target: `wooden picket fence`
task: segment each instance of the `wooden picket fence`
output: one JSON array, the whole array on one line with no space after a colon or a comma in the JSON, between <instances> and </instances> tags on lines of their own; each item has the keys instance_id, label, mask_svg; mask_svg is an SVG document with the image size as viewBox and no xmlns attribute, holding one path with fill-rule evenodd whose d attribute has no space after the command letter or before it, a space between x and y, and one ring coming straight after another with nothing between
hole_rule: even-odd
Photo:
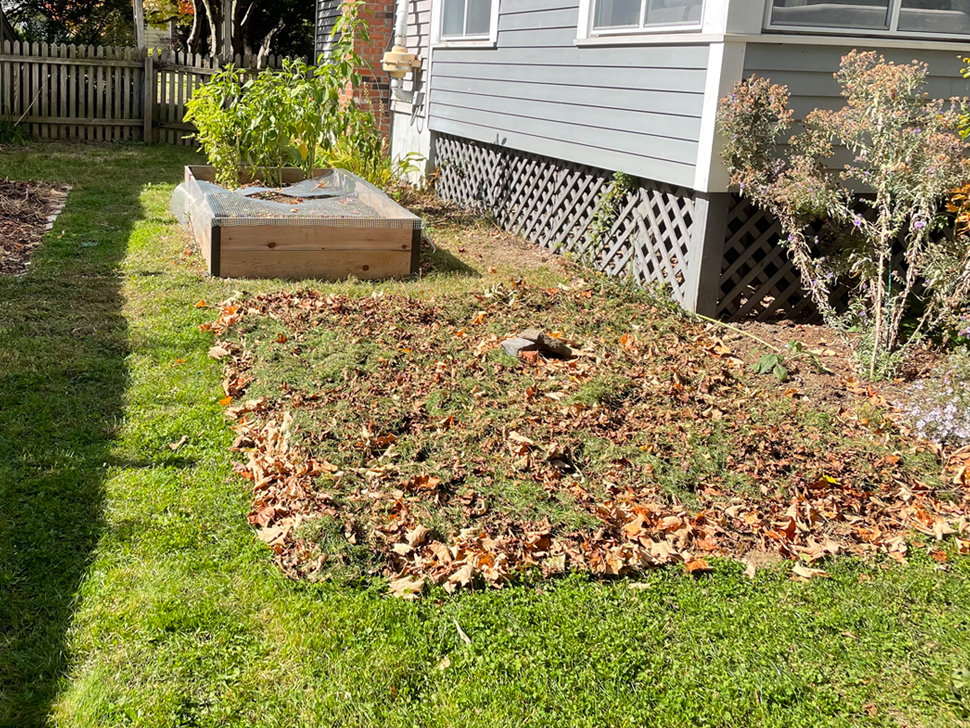
<instances>
[{"instance_id":1,"label":"wooden picket fence","mask_svg":"<svg viewBox=\"0 0 970 728\"><path fill-rule=\"evenodd\" d=\"M185 145L193 143L188 137L195 129L183 121L186 101L224 64L221 59L184 52L151 50L117 47L34 44L4 41L0 47L0 118L25 124L32 138L102 141L133 141ZM254 72L259 70L256 57L247 55L234 58L235 67ZM282 64L283 57L269 56L262 65L277 68Z\"/></svg>"}]
</instances>

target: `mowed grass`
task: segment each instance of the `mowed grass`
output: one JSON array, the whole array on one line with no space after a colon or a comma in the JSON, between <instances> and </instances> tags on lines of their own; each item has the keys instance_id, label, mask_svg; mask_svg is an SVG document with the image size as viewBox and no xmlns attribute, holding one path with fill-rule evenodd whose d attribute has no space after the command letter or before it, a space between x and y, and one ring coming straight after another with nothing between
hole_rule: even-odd
<instances>
[{"instance_id":1,"label":"mowed grass","mask_svg":"<svg viewBox=\"0 0 970 728\"><path fill-rule=\"evenodd\" d=\"M716 563L714 573L696 578L671 570L646 573L638 580L599 581L579 576L409 603L388 598L380 586L356 589L288 582L246 524L248 485L231 472L231 432L222 419L221 366L206 356L213 338L196 328L213 313L193 306L246 291L274 290L285 283L204 280L167 208L184 163L197 158L183 149L49 146L0 151L0 174L17 179L51 179L75 185L66 209L26 279L0 279L0 726L121 726L956 726L970 701L952 690L953 671L970 667L970 559L953 558L945 571L915 550L908 566L843 560L825 566L833 578L792 583L786 568L762 570L750 581L734 563ZM387 290L427 297L483 288L514 272L462 256L462 231L443 227L436 232L443 270L421 281L383 285ZM372 284L348 283L325 288L357 295L376 290ZM537 271L529 279L555 281L555 271ZM189 436L177 453L167 445Z\"/></svg>"}]
</instances>

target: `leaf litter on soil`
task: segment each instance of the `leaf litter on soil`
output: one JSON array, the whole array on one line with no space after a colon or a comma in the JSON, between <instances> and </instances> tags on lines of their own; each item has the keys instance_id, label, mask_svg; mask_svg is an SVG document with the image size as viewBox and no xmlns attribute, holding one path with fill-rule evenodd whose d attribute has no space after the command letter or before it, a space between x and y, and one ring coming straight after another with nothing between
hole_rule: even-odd
<instances>
[{"instance_id":1,"label":"leaf litter on soil","mask_svg":"<svg viewBox=\"0 0 970 728\"><path fill-rule=\"evenodd\" d=\"M0 275L21 275L26 272L32 255L39 245L52 217L64 203L66 188L45 183L11 181L0 178Z\"/></svg>"},{"instance_id":2,"label":"leaf litter on soil","mask_svg":"<svg viewBox=\"0 0 970 728\"><path fill-rule=\"evenodd\" d=\"M250 520L284 572L296 579L387 577L393 595L413 599L429 581L450 591L478 583L500 586L529 569L549 575L574 569L615 576L678 563L689 573L708 572L710 555L747 561L749 575L766 554L795 561L794 579L826 575L815 563L837 554L884 554L903 562L915 531L936 541L951 537L963 554L970 548L970 511L965 468L940 478L939 452L906 436L862 398L858 408L828 408L760 386L714 329L703 327L642 292L616 283L580 280L546 290L514 281L478 293L423 302L402 296L345 297L308 290L242 297L222 306L218 320L201 327L218 335L213 348L225 364L225 410L237 434L232 450L243 457L234 470L253 484ZM572 359L513 358L501 352L500 341L534 325L565 340L575 351Z\"/></svg>"}]
</instances>

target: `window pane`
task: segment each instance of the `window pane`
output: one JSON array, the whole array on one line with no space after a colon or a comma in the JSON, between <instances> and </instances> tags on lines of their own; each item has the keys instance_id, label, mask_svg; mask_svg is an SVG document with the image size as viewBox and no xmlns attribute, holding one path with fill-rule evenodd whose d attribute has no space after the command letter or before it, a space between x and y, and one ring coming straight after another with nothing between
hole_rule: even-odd
<instances>
[{"instance_id":1,"label":"window pane","mask_svg":"<svg viewBox=\"0 0 970 728\"><path fill-rule=\"evenodd\" d=\"M774 0L772 8L772 23L779 25L825 27L854 29L888 29L889 11L889 0Z\"/></svg>"},{"instance_id":2,"label":"window pane","mask_svg":"<svg viewBox=\"0 0 970 728\"><path fill-rule=\"evenodd\" d=\"M703 0L647 0L646 14L644 22L644 26L674 24L698 24L701 20Z\"/></svg>"},{"instance_id":3,"label":"window pane","mask_svg":"<svg viewBox=\"0 0 970 728\"><path fill-rule=\"evenodd\" d=\"M597 0L594 18L594 28L617 27L638 27L640 14L641 0Z\"/></svg>"},{"instance_id":4,"label":"window pane","mask_svg":"<svg viewBox=\"0 0 970 728\"><path fill-rule=\"evenodd\" d=\"M902 0L897 29L901 31L912 31L942 33L952 35L970 35L970 3L960 0Z\"/></svg>"},{"instance_id":5,"label":"window pane","mask_svg":"<svg viewBox=\"0 0 970 728\"><path fill-rule=\"evenodd\" d=\"M490 30L491 4L492 0L467 0L467 15L465 33L470 36L477 35L488 35Z\"/></svg>"},{"instance_id":6,"label":"window pane","mask_svg":"<svg viewBox=\"0 0 970 728\"><path fill-rule=\"evenodd\" d=\"M463 35L464 18L465 0L444 0L442 24L442 36L459 36Z\"/></svg>"}]
</instances>

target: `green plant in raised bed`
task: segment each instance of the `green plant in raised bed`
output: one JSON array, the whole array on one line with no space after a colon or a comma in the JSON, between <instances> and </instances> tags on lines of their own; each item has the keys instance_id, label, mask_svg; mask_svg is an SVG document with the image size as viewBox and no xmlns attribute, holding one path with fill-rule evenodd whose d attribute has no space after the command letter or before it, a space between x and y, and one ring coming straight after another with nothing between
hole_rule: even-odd
<instances>
[{"instance_id":1,"label":"green plant in raised bed","mask_svg":"<svg viewBox=\"0 0 970 728\"><path fill-rule=\"evenodd\" d=\"M187 104L186 121L195 124L198 130L194 136L215 168L217 181L227 187L237 184L238 169L245 165L262 170L263 182L279 185L284 167L299 167L309 178L316 164L319 150L327 152L343 141L355 148L358 136L367 132L367 125L360 120L370 114L345 96L346 91L360 86L363 61L355 49L355 40L369 41L367 25L360 17L361 2L352 0L342 4L343 12L332 29L333 47L328 57L321 56L315 67L300 61L285 60L282 69L267 69L252 78L230 65L215 75Z\"/></svg>"},{"instance_id":2,"label":"green plant in raised bed","mask_svg":"<svg viewBox=\"0 0 970 728\"><path fill-rule=\"evenodd\" d=\"M418 163L425 158L414 151L395 160L390 156L386 140L378 129L373 115L361 109L347 109L347 132L335 138L334 143L328 148L322 148L318 151L321 161L331 167L345 169L363 178L378 187L385 188L397 178L418 170Z\"/></svg>"}]
</instances>

